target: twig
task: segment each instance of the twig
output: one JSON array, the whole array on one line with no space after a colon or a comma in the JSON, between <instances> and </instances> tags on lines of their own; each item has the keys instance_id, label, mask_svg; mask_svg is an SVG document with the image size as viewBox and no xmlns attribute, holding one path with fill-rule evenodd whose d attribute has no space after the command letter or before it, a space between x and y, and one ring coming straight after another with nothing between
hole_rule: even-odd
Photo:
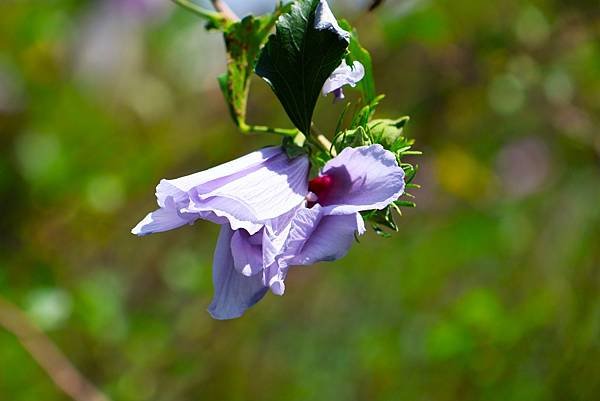
<instances>
[{"instance_id":1,"label":"twig","mask_svg":"<svg viewBox=\"0 0 600 401\"><path fill-rule=\"evenodd\" d=\"M60 389L75 401L111 401L107 397L78 371L62 352L58 349L54 343L29 320L27 316L14 305L0 296L0 326L9 332L13 334L31 356L40 366Z\"/></svg>"},{"instance_id":2,"label":"twig","mask_svg":"<svg viewBox=\"0 0 600 401\"><path fill-rule=\"evenodd\" d=\"M203 8L193 2L189 0L171 0L176 4L200 16L201 17L206 18L210 20L214 20L223 19L224 16L216 12L210 11Z\"/></svg>"},{"instance_id":3,"label":"twig","mask_svg":"<svg viewBox=\"0 0 600 401\"><path fill-rule=\"evenodd\" d=\"M332 157L336 157L337 153L335 148L331 142L313 123L311 126L311 133L319 145L327 152L329 152Z\"/></svg>"},{"instance_id":4,"label":"twig","mask_svg":"<svg viewBox=\"0 0 600 401\"><path fill-rule=\"evenodd\" d=\"M383 0L373 0L371 4L368 9L368 11L373 11L379 6L383 3Z\"/></svg>"},{"instance_id":5,"label":"twig","mask_svg":"<svg viewBox=\"0 0 600 401\"><path fill-rule=\"evenodd\" d=\"M214 8L226 18L234 21L238 21L240 19L223 0L211 0L211 2Z\"/></svg>"}]
</instances>

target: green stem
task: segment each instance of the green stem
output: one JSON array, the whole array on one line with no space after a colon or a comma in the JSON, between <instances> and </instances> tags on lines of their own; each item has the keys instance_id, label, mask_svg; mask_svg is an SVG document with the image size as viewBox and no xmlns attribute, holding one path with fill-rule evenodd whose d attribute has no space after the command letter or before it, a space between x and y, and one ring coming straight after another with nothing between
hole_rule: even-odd
<instances>
[{"instance_id":1,"label":"green stem","mask_svg":"<svg viewBox=\"0 0 600 401\"><path fill-rule=\"evenodd\" d=\"M332 144L327 137L326 137L322 134L317 134L315 139L324 149L325 151L329 152L332 156L336 156L336 152Z\"/></svg>"},{"instance_id":2,"label":"green stem","mask_svg":"<svg viewBox=\"0 0 600 401\"><path fill-rule=\"evenodd\" d=\"M224 22L228 19L224 15L220 13L207 10L199 6L190 0L171 0L176 4L188 10L201 17L205 18L214 22Z\"/></svg>"},{"instance_id":3,"label":"green stem","mask_svg":"<svg viewBox=\"0 0 600 401\"><path fill-rule=\"evenodd\" d=\"M267 133L279 135L288 137L292 137L296 136L299 132L297 129L293 129L275 128L266 126L258 125L249 125L241 122L239 127L241 132L246 134L251 133Z\"/></svg>"},{"instance_id":4,"label":"green stem","mask_svg":"<svg viewBox=\"0 0 600 401\"><path fill-rule=\"evenodd\" d=\"M329 153L334 158L337 154L336 150L331 142L325 135L316 128L313 123L311 126L311 136L308 138L312 138L312 142L321 147L325 151Z\"/></svg>"}]
</instances>

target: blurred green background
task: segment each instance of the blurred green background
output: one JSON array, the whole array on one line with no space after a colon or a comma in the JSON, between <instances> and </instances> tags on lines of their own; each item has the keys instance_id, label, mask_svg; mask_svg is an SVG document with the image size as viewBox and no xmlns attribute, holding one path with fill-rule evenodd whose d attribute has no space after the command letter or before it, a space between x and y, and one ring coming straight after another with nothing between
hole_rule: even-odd
<instances>
[{"instance_id":1,"label":"blurred green background","mask_svg":"<svg viewBox=\"0 0 600 401\"><path fill-rule=\"evenodd\" d=\"M141 239L128 232L155 204L153 190L161 177L172 178L213 166L275 141L277 137L239 135L229 118L215 77L224 70L224 51L219 33L204 32L202 21L164 0L1 0L0 11L0 297L21 308L68 357L81 372L115 401L244 400L433 400L599 400L600 388L600 4L596 0L565 1L387 0L374 13L366 13L367 1L334 1L335 12L356 24L364 45L372 52L378 89L388 95L377 114L382 117L412 116L406 132L426 155L413 161L419 163L417 208L406 212L400 222L400 232L385 240L370 233L341 261L291 271L284 298L269 295L238 321L214 322L205 311L212 295L211 260L218 227L204 223ZM0 326L0 401L68 400L11 334ZM255 79L250 102L249 122L286 127L286 116L265 84ZM343 107L322 98L316 113L317 124L329 133ZM271 9L274 1L231 1L239 13Z\"/></svg>"}]
</instances>

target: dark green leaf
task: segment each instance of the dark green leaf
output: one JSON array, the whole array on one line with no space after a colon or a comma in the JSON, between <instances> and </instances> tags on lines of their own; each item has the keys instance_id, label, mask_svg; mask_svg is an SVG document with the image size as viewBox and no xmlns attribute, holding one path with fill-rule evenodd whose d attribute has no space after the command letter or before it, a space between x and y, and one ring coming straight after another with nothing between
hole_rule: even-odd
<instances>
[{"instance_id":1,"label":"dark green leaf","mask_svg":"<svg viewBox=\"0 0 600 401\"><path fill-rule=\"evenodd\" d=\"M289 13L281 16L276 25L276 33L270 36L268 41L261 54L256 67L256 73L264 79L271 87L295 126L306 135L310 135L310 129L313 112L320 92L325 81L340 63L346 53L349 42L349 38L332 29L325 28L321 29L315 29L315 16L319 0L299 0L293 4Z\"/></svg>"}]
</instances>

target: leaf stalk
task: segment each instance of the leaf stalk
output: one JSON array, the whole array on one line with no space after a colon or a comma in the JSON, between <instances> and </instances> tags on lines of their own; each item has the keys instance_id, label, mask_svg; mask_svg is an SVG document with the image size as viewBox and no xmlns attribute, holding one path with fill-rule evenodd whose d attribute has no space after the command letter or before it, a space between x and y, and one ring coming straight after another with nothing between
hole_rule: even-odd
<instances>
[{"instance_id":1,"label":"leaf stalk","mask_svg":"<svg viewBox=\"0 0 600 401\"><path fill-rule=\"evenodd\" d=\"M259 125L250 125L242 122L239 126L240 131L245 134L256 133L267 133L274 134L286 137L292 137L296 136L300 130L294 129L277 128Z\"/></svg>"}]
</instances>

